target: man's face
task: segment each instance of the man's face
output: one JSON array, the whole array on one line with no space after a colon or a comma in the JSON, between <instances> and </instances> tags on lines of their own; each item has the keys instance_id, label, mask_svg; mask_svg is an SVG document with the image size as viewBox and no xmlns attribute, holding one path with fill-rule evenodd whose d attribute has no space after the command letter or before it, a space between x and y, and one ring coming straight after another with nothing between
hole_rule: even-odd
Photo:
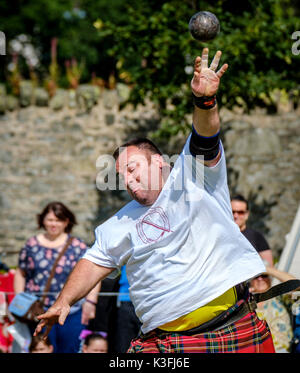
<instances>
[{"instance_id":1,"label":"man's face","mask_svg":"<svg viewBox=\"0 0 300 373\"><path fill-rule=\"evenodd\" d=\"M120 176L122 177L128 192L131 197L142 205L152 205L158 197L163 185L162 178L162 163L163 161L161 156L157 154L153 154L149 151L140 149L135 146L129 146L122 151L117 160L116 165L116 169Z\"/></svg>"},{"instance_id":2,"label":"man's face","mask_svg":"<svg viewBox=\"0 0 300 373\"><path fill-rule=\"evenodd\" d=\"M241 231L245 229L246 227L246 223L248 219L249 215L249 211L247 210L247 206L245 202L237 200L232 200L231 203L232 210L235 223L238 225Z\"/></svg>"}]
</instances>

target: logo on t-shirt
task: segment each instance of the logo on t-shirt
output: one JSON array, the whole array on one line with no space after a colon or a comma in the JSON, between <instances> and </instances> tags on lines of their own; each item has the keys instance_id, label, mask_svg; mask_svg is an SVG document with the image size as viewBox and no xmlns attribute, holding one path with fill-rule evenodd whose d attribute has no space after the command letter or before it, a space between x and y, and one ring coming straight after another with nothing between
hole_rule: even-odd
<instances>
[{"instance_id":1,"label":"logo on t-shirt","mask_svg":"<svg viewBox=\"0 0 300 373\"><path fill-rule=\"evenodd\" d=\"M166 233L171 232L170 227L169 220L164 210L160 207L156 207L154 208L150 208L146 214L137 222L136 226L138 234L141 240L145 243L152 243L156 242L163 237Z\"/></svg>"}]
</instances>

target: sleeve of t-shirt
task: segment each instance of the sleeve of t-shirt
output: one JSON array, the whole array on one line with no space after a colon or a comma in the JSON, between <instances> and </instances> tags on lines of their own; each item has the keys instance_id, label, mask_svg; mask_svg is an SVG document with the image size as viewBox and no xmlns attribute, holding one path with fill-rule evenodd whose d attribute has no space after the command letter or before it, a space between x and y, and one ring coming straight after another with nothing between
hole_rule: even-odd
<instances>
[{"instance_id":1,"label":"sleeve of t-shirt","mask_svg":"<svg viewBox=\"0 0 300 373\"><path fill-rule=\"evenodd\" d=\"M86 259L98 265L109 268L116 268L108 277L113 279L117 277L120 273L120 269L116 263L114 259L109 253L107 249L105 244L105 240L102 238L101 231L98 227L95 231L95 242L91 247L87 249L82 258Z\"/></svg>"},{"instance_id":2,"label":"sleeve of t-shirt","mask_svg":"<svg viewBox=\"0 0 300 373\"><path fill-rule=\"evenodd\" d=\"M264 237L260 232L256 232L257 235L256 239L256 243L257 251L260 252L268 250L270 250L268 243Z\"/></svg>"},{"instance_id":3,"label":"sleeve of t-shirt","mask_svg":"<svg viewBox=\"0 0 300 373\"><path fill-rule=\"evenodd\" d=\"M190 148L191 134L188 138L181 154L183 165L185 168L187 165L191 172L191 176L196 183L201 184L206 187L209 191L213 192L217 185L222 185L227 182L226 166L226 162L224 153L224 149L221 141L220 140L219 147L221 154L219 161L213 166L208 167L203 164L204 158L202 155L191 155Z\"/></svg>"}]
</instances>

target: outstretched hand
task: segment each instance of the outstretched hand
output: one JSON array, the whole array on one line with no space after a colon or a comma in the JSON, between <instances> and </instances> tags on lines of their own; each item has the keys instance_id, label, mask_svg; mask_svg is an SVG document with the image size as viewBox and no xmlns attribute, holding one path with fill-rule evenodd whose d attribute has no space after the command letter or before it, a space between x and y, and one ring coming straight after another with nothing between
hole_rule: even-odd
<instances>
[{"instance_id":1,"label":"outstretched hand","mask_svg":"<svg viewBox=\"0 0 300 373\"><path fill-rule=\"evenodd\" d=\"M228 64L225 64L216 72L222 53L221 51L217 51L209 67L208 66L208 48L204 48L202 52L202 57L196 57L194 67L194 75L192 79L191 84L192 91L194 95L199 97L204 96L212 96L216 94L219 87L220 79L228 68Z\"/></svg>"},{"instance_id":2,"label":"outstretched hand","mask_svg":"<svg viewBox=\"0 0 300 373\"><path fill-rule=\"evenodd\" d=\"M37 319L40 320L40 321L35 330L33 335L35 336L39 334L43 329L44 328L46 328L43 334L43 337L46 338L50 332L54 324L58 323L61 325L63 325L70 311L70 306L68 305L62 305L64 306L54 304L53 306L49 308L46 312L38 316Z\"/></svg>"}]
</instances>

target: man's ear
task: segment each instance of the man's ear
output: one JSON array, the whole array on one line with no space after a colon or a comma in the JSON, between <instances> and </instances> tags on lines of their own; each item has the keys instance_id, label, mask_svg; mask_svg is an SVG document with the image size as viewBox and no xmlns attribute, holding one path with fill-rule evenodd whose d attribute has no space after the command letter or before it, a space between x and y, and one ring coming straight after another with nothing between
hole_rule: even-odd
<instances>
[{"instance_id":1,"label":"man's ear","mask_svg":"<svg viewBox=\"0 0 300 373\"><path fill-rule=\"evenodd\" d=\"M245 220L247 221L249 217L250 212L248 209L245 215Z\"/></svg>"}]
</instances>

